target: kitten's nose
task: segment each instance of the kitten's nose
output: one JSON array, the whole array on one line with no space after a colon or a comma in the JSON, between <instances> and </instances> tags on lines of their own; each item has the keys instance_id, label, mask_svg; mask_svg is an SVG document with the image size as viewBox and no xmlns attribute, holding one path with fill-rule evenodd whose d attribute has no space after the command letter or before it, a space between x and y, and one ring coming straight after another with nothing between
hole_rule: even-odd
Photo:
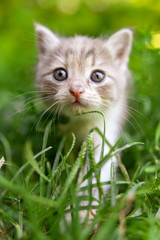
<instances>
[{"instance_id":1,"label":"kitten's nose","mask_svg":"<svg viewBox=\"0 0 160 240\"><path fill-rule=\"evenodd\" d=\"M75 98L79 98L79 97L84 91L85 90L81 87L71 87L69 91L70 91L70 92Z\"/></svg>"}]
</instances>

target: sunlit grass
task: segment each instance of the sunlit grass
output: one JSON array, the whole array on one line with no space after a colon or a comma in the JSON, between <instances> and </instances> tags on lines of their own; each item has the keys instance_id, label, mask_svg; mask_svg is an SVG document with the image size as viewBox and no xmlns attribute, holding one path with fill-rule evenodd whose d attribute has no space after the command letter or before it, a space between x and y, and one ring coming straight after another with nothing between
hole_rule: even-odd
<instances>
[{"instance_id":1,"label":"sunlit grass","mask_svg":"<svg viewBox=\"0 0 160 240\"><path fill-rule=\"evenodd\" d=\"M143 166L142 162L133 172L133 176L131 177L122 163L119 157L119 153L123 154L130 149L134 149L134 151L140 151L139 147L147 148L147 144L143 145L139 142L134 142L119 146L120 140L114 146L110 146L110 151L107 156L103 156L104 142L102 146L101 160L96 164L94 160L94 154L93 135L95 130L99 133L104 141L103 134L97 129L92 129L86 140L81 146L80 153L74 153L76 138L72 133L72 142L64 155L64 146L69 136L67 136L60 142L56 152L55 161L49 161L46 154L55 148L48 145L49 137L54 127L55 121L50 121L47 125L44 132L41 151L34 155L30 141L25 144L24 154L20 166L2 158L0 160L0 184L1 196L0 201L1 205L0 210L1 215L0 222L0 234L1 238L12 239L74 239L82 240L93 239L99 240L108 239L159 239L160 230L159 223L159 211L160 207L159 174L160 169L158 159L151 165L148 160ZM99 182L99 173L101 168L112 156L116 156L119 164L118 176L114 164L111 165L111 182ZM92 194L92 187L97 187L99 192L100 200L97 206L92 205L93 198ZM155 149L159 153L160 128L158 124L155 133ZM87 156L88 171L85 176L79 178L79 169L83 169ZM88 215L83 223L81 222L80 211L88 210ZM91 223L88 225L92 207L98 209ZM107 195L104 195L102 186L110 183L110 190ZM88 186L82 188L80 184L88 178ZM69 160L73 152L75 160L72 165ZM92 185L92 179L93 175L97 179L97 183ZM71 213L71 220L67 221L65 215ZM80 205L83 200L89 203L85 206ZM10 151L8 146L5 151ZM104 134L105 132L105 121L104 123ZM155 234L151 234L153 230ZM89 115L95 112L90 112ZM136 227L139 230L135 231ZM145 173L147 172L149 177Z\"/></svg>"},{"instance_id":2,"label":"sunlit grass","mask_svg":"<svg viewBox=\"0 0 160 240\"><path fill-rule=\"evenodd\" d=\"M110 239L117 237L124 237L126 233L126 227L121 223L128 220L126 215L134 210L134 205L136 193L145 182L136 183L136 176L129 182L124 179L116 179L116 173L114 165L112 163L111 188L111 193L106 196L102 196L106 198L100 201L97 207L97 212L92 223L88 226L89 219L80 225L80 221L79 211L88 210L88 218L92 207L92 197L90 194L92 191L92 180L93 174L97 179L97 183L93 186L98 188L100 195L102 190L102 185L110 183L100 183L97 173L106 161L124 150L140 143L131 143L116 149L113 147L108 155L101 158L100 162L96 164L93 159L94 154L93 139L93 130L89 135L86 141L82 144L81 149L73 165L69 165L68 159L74 148L76 140L74 134L71 146L67 153L63 156L61 152L61 163L54 169L54 162L50 163L45 157L46 151L53 151L47 145L48 134L51 130L51 121L47 126L44 134L42 151L34 156L30 143L26 144L23 164L19 167L8 163L1 159L1 174L0 178L1 200L1 206L0 211L2 217L0 223L0 235L12 239L54 239L84 239L88 239L93 235L95 239L103 239L106 235L110 234ZM80 182L76 180L78 176L79 169L84 169L86 155L88 160L88 173L82 178ZM69 211L71 211L72 221L67 223L65 215ZM80 184L87 179L89 180L89 186L81 189ZM127 186L120 195L117 190L119 185ZM88 205L83 208L79 203L84 200L88 200ZM85 191L89 190L88 194L77 195L79 191ZM128 205L132 205L126 214L125 210ZM65 208L71 205L70 210ZM151 194L149 188L147 194ZM10 168L10 173L6 173ZM142 194L146 194L141 189Z\"/></svg>"}]
</instances>

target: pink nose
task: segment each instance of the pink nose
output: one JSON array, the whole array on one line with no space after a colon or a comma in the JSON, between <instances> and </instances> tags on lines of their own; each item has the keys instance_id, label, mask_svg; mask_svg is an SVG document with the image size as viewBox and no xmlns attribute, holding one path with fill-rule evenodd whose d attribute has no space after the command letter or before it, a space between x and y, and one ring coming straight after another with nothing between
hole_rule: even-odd
<instances>
[{"instance_id":1,"label":"pink nose","mask_svg":"<svg viewBox=\"0 0 160 240\"><path fill-rule=\"evenodd\" d=\"M70 92L75 98L79 98L79 97L84 91L82 87L71 87L69 91L70 91Z\"/></svg>"}]
</instances>

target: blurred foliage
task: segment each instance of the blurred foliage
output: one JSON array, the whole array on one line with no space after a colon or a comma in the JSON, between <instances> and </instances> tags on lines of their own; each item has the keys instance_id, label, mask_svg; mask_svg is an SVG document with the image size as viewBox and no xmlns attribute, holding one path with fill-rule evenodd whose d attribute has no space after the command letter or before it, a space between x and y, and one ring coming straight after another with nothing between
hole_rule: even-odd
<instances>
[{"instance_id":1,"label":"blurred foliage","mask_svg":"<svg viewBox=\"0 0 160 240\"><path fill-rule=\"evenodd\" d=\"M117 30L124 27L131 27L134 31L134 41L132 55L131 53L130 67L133 77L131 84L130 98L135 98L136 100L130 99L129 103L131 107L130 112L131 116L126 126L125 137L126 141L138 140L143 141L148 144L147 150L141 149L137 152L133 153L128 151L124 156L124 160L128 166L138 165L142 155L144 156L143 161L148 158L152 160L157 157L153 155L154 149L154 138L155 130L160 118L159 103L160 99L159 95L160 89L159 85L160 73L159 69L160 63L159 51L158 47L160 46L159 31L160 16L159 12L160 8L160 4L159 0L126 0L122 1L118 0L85 0L10 0L0 1L0 96L0 131L2 134L0 149L0 155L7 155L4 139L8 140L8 144L11 147L12 159L17 162L23 151L23 147L26 140L30 139L37 150L40 150L40 144L36 144L38 140L41 144L43 131L36 131L36 126L42 109L33 97L35 94L30 92L37 90L34 87L34 70L37 60L37 54L35 41L34 22L39 22L47 26L59 34L64 35L85 34L91 36L97 36L102 35L107 36ZM47 116L44 121L47 122ZM132 160L128 161L128 157Z\"/></svg>"}]
</instances>

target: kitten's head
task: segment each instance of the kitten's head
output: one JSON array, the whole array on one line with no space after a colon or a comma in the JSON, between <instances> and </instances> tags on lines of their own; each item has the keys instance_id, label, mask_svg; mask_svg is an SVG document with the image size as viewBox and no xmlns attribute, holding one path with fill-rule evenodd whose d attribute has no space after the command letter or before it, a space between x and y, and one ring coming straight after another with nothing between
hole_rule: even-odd
<instances>
[{"instance_id":1,"label":"kitten's head","mask_svg":"<svg viewBox=\"0 0 160 240\"><path fill-rule=\"evenodd\" d=\"M125 91L129 74L127 65L131 48L132 36L131 30L127 29L123 29L117 32L107 39L95 38L96 39L83 36L78 36L67 38L65 38L58 36L42 25L36 24L36 30L39 53L39 62L37 66L36 77L36 84L45 102L49 105L48 109L54 109L58 111L62 111L69 114L84 112L91 110L98 110L103 111L112 107L121 99L125 97Z\"/></svg>"}]
</instances>

